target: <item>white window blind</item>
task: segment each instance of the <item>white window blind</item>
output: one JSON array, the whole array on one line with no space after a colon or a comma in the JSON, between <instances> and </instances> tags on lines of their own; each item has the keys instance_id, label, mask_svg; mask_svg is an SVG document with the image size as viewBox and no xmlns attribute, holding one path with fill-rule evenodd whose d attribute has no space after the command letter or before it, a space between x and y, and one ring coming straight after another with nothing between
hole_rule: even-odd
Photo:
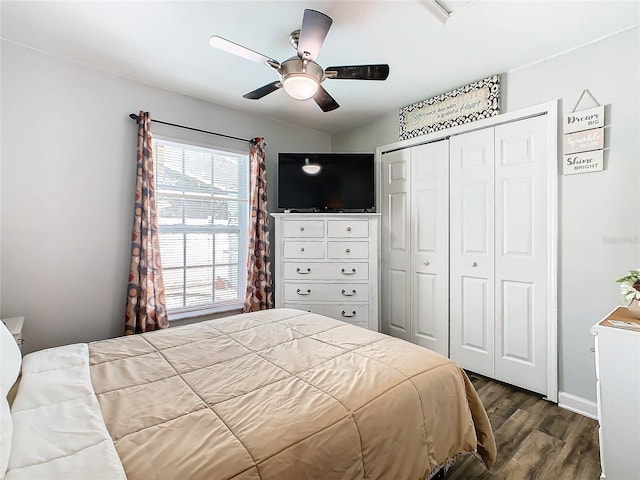
<instances>
[{"instance_id":1,"label":"white window blind","mask_svg":"<svg viewBox=\"0 0 640 480\"><path fill-rule=\"evenodd\" d=\"M167 309L170 319L182 318L194 315L237 308L243 304L246 290L246 276L249 200L249 176L248 155L185 144L154 138L153 149L155 169L157 216L161 257Z\"/></svg>"}]
</instances>

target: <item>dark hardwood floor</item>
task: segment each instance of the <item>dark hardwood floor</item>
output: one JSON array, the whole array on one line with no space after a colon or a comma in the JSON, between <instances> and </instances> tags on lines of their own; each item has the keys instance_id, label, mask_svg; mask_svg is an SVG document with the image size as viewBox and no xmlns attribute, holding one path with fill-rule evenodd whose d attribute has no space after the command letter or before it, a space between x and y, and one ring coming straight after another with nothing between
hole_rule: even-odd
<instances>
[{"instance_id":1,"label":"dark hardwood floor","mask_svg":"<svg viewBox=\"0 0 640 480\"><path fill-rule=\"evenodd\" d=\"M598 436L598 425L596 421L560 408L555 404L545 401L538 395L470 373L470 377L486 409L495 434L498 457L492 473L488 473L472 455L459 457L446 476L447 480L491 479L496 480L599 480L600 474Z\"/></svg>"}]
</instances>

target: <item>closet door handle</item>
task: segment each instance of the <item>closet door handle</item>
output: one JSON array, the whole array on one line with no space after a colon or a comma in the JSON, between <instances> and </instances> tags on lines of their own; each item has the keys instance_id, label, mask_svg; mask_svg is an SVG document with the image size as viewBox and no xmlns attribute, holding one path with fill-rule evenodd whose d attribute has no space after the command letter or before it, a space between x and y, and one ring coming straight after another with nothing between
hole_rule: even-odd
<instances>
[{"instance_id":1,"label":"closet door handle","mask_svg":"<svg viewBox=\"0 0 640 480\"><path fill-rule=\"evenodd\" d=\"M355 296L357 292L356 291L354 288L352 291L352 293L348 293L344 288L341 293L342 293L343 296Z\"/></svg>"},{"instance_id":2,"label":"closet door handle","mask_svg":"<svg viewBox=\"0 0 640 480\"><path fill-rule=\"evenodd\" d=\"M307 268L306 271L302 271L299 267L295 269L298 274L305 274L305 275L310 273L311 272L310 268Z\"/></svg>"},{"instance_id":3,"label":"closet door handle","mask_svg":"<svg viewBox=\"0 0 640 480\"><path fill-rule=\"evenodd\" d=\"M344 310L343 312L342 310L341 315L346 318L351 318L356 316L356 311L352 311L352 313L351 314L347 314Z\"/></svg>"},{"instance_id":4,"label":"closet door handle","mask_svg":"<svg viewBox=\"0 0 640 480\"><path fill-rule=\"evenodd\" d=\"M301 289L297 289L296 293L303 296L310 295L311 291L310 289L307 289L306 292L301 291Z\"/></svg>"},{"instance_id":5,"label":"closet door handle","mask_svg":"<svg viewBox=\"0 0 640 480\"><path fill-rule=\"evenodd\" d=\"M350 272L346 271L343 267L340 272L344 275L354 275L356 273L356 269L354 268L352 268Z\"/></svg>"}]
</instances>

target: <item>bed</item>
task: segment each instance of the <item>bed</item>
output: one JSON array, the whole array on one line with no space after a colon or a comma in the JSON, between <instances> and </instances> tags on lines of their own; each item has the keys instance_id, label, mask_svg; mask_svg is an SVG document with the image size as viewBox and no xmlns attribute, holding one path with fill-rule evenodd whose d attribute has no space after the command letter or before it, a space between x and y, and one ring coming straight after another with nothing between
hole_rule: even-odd
<instances>
[{"instance_id":1,"label":"bed","mask_svg":"<svg viewBox=\"0 0 640 480\"><path fill-rule=\"evenodd\" d=\"M495 442L485 410L464 371L443 356L404 341L315 314L291 309L277 309L217 319L145 334L48 349L27 355L22 361L22 375L9 419L13 431L7 440L3 405L3 457L10 451L2 466L7 480L36 479L209 479L263 480L272 479L428 479L445 469L459 454L473 453L489 470L496 459ZM4 359L11 349L3 337L3 398L13 375L4 373L13 363Z\"/></svg>"}]
</instances>

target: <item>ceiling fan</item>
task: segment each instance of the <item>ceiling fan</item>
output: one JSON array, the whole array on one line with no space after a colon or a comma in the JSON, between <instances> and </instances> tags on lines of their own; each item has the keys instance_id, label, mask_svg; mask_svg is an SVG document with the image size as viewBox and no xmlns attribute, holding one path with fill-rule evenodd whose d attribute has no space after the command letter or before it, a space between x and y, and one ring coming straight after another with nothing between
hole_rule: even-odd
<instances>
[{"instance_id":1,"label":"ceiling fan","mask_svg":"<svg viewBox=\"0 0 640 480\"><path fill-rule=\"evenodd\" d=\"M281 63L271 58L216 35L210 38L210 45L214 47L259 63L263 63L277 71L280 79L243 95L244 98L257 100L281 88L294 99L305 100L312 98L324 112L335 110L340 106L320 84L326 79L379 80L386 80L389 74L389 66L385 64L342 66L334 66L324 69L314 61L334 20L319 11L305 9L301 28L292 32L289 38L293 46L297 51L297 55L287 59Z\"/></svg>"}]
</instances>

